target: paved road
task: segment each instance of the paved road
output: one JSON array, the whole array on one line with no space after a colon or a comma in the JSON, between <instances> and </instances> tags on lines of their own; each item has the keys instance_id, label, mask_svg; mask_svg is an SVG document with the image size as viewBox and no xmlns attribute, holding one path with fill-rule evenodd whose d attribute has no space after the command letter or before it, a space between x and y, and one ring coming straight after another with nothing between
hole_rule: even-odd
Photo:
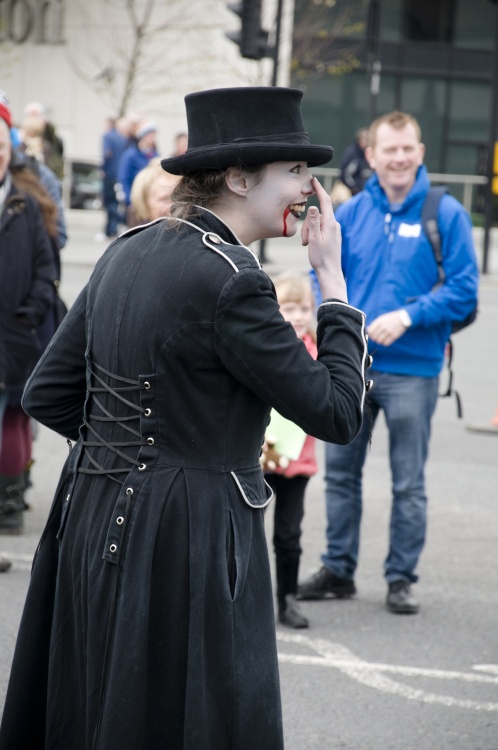
<instances>
[{"instance_id":1,"label":"paved road","mask_svg":"<svg viewBox=\"0 0 498 750\"><path fill-rule=\"evenodd\" d=\"M383 423L377 426L365 473L366 492L360 564L357 575L358 597L353 601L305 603L312 627L299 633L277 626L287 750L498 750L498 436L472 433L465 429L465 423L489 421L498 403L498 322L498 277L492 275L482 282L480 315L477 325L457 335L455 377L464 402L465 420L457 420L454 401L440 400L435 420L428 476L430 503L428 541L420 567L419 597L423 605L419 616L395 617L384 610L385 588L382 577L382 562L386 550L390 480L387 468L387 439ZM0 537L0 550L15 562L12 571L0 576L1 608L0 617L0 703L4 694L32 557L47 514L53 491L67 448L63 439L42 428L35 446L34 484L29 499L34 509L26 515L26 533L20 538ZM63 297L72 303L104 247L92 242L102 217L73 211L70 215L71 242L64 252ZM310 482L303 538L303 577L317 568L324 537L323 486L320 474ZM268 248L270 274L285 267L304 268L306 254L297 242L271 241ZM271 518L268 514L268 533L271 537Z\"/></svg>"}]
</instances>

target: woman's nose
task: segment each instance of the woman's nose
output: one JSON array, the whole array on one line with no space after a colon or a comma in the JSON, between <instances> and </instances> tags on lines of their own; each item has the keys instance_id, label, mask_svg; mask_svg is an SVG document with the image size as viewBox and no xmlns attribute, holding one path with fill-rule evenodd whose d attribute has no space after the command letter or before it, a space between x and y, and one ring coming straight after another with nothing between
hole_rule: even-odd
<instances>
[{"instance_id":1,"label":"woman's nose","mask_svg":"<svg viewBox=\"0 0 498 750\"><path fill-rule=\"evenodd\" d=\"M305 195L312 195L316 192L313 187L312 184L313 177L310 174L305 184L303 185L302 192Z\"/></svg>"}]
</instances>

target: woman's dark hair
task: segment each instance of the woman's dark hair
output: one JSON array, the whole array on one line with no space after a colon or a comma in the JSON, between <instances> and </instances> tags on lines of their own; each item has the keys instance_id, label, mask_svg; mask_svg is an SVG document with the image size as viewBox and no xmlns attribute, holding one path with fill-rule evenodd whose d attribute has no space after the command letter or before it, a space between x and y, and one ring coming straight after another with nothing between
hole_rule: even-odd
<instances>
[{"instance_id":1,"label":"woman's dark hair","mask_svg":"<svg viewBox=\"0 0 498 750\"><path fill-rule=\"evenodd\" d=\"M173 205L171 211L171 215L176 218L187 219L196 213L196 206L200 206L208 209L220 199L226 187L225 176L231 167L227 169L203 171L184 175L172 193ZM249 166L242 165L234 168L252 175L257 175L263 171L265 165Z\"/></svg>"},{"instance_id":2,"label":"woman's dark hair","mask_svg":"<svg viewBox=\"0 0 498 750\"><path fill-rule=\"evenodd\" d=\"M37 202L41 211L42 217L46 231L51 239L56 239L58 234L57 221L57 207L52 199L41 183L39 179L33 171L22 163L21 165L12 165L11 169L12 179L14 184L17 189L33 197Z\"/></svg>"}]
</instances>

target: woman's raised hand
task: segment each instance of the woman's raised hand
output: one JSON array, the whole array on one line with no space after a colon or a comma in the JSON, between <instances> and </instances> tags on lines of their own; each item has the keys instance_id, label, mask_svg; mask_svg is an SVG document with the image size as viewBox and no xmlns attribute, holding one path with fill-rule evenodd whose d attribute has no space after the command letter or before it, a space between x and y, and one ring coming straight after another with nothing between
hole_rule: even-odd
<instances>
[{"instance_id":1,"label":"woman's raised hand","mask_svg":"<svg viewBox=\"0 0 498 750\"><path fill-rule=\"evenodd\" d=\"M315 207L310 207L303 223L301 234L302 244L308 247L309 261L316 273L324 299L332 297L347 301L347 292L341 266L341 229L335 218L330 198L317 179L313 177L313 185L320 204L320 211Z\"/></svg>"}]
</instances>

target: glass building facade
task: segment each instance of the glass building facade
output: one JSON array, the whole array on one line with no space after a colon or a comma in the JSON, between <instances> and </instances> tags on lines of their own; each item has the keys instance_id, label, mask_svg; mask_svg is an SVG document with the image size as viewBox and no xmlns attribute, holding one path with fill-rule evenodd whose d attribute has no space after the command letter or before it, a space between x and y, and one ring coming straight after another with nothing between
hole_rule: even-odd
<instances>
[{"instance_id":1,"label":"glass building facade","mask_svg":"<svg viewBox=\"0 0 498 750\"><path fill-rule=\"evenodd\" d=\"M493 53L498 5L486 0L296 0L293 47L292 84L306 90L303 108L306 123L315 142L331 143L335 149L337 164L339 154L354 138L355 131L379 115L394 109L410 112L420 123L426 150L425 162L430 172L473 175L485 175L491 116ZM372 89L372 71L378 74Z\"/></svg>"}]
</instances>

